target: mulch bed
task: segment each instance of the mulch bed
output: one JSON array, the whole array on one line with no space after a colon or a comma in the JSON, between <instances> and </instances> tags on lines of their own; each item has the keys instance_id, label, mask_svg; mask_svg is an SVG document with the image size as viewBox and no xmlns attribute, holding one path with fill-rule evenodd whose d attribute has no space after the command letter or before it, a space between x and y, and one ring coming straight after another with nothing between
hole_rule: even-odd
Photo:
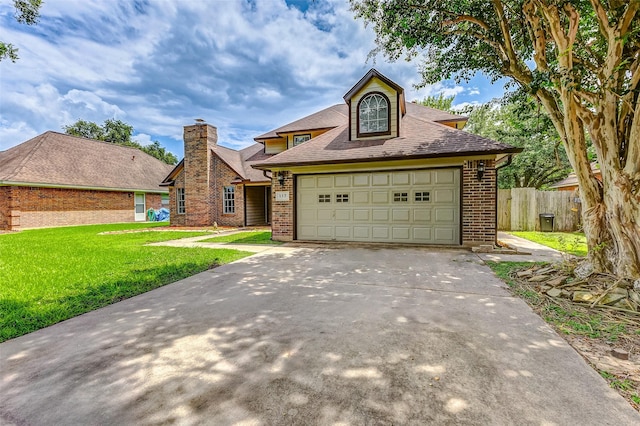
<instances>
[{"instance_id":1,"label":"mulch bed","mask_svg":"<svg viewBox=\"0 0 640 426\"><path fill-rule=\"evenodd\" d=\"M511 277L518 285L511 289L516 292L572 346L595 369L637 410L640 411L640 289L637 281L622 279L606 274L594 273L576 260L571 260L557 265L536 265L512 272Z\"/></svg>"}]
</instances>

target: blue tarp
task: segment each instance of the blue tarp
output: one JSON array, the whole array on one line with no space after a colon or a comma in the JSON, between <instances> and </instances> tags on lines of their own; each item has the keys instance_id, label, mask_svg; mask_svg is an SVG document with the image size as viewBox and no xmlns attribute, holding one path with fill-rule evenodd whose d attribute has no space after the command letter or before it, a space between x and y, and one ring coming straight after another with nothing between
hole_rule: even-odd
<instances>
[{"instance_id":1,"label":"blue tarp","mask_svg":"<svg viewBox=\"0 0 640 426\"><path fill-rule=\"evenodd\" d=\"M152 222L155 221L169 221L170 215L170 213L168 209L164 208L158 209L160 210L154 210L153 208L149 208L147 212L147 219Z\"/></svg>"}]
</instances>

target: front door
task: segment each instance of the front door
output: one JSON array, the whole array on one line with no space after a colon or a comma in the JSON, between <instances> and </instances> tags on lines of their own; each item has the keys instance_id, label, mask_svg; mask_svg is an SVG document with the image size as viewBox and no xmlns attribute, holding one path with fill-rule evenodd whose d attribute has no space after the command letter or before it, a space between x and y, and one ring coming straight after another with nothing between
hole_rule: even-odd
<instances>
[{"instance_id":1,"label":"front door","mask_svg":"<svg viewBox=\"0 0 640 426\"><path fill-rule=\"evenodd\" d=\"M145 195L144 193L135 193L135 221L146 221Z\"/></svg>"}]
</instances>

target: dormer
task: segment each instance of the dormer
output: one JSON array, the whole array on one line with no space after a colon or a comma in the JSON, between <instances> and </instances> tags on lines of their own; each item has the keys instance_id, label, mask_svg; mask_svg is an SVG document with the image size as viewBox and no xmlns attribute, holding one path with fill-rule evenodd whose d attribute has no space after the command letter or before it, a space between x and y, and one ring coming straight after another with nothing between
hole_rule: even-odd
<instances>
[{"instance_id":1,"label":"dormer","mask_svg":"<svg viewBox=\"0 0 640 426\"><path fill-rule=\"evenodd\" d=\"M400 124L402 116L406 114L406 108L403 88L372 68L357 84L344 95L344 99L349 108L349 140L388 139L400 136Z\"/></svg>"}]
</instances>

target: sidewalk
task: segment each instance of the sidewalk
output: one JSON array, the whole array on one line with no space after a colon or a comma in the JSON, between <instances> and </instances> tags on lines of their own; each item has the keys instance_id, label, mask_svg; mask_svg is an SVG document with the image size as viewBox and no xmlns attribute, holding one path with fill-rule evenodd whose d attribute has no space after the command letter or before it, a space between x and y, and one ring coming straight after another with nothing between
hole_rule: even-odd
<instances>
[{"instance_id":1,"label":"sidewalk","mask_svg":"<svg viewBox=\"0 0 640 426\"><path fill-rule=\"evenodd\" d=\"M477 253L480 258L484 261L507 262L549 262L554 263L563 261L562 253L554 249L504 232L498 232L498 241L506 245L510 248L516 250L516 254Z\"/></svg>"}]
</instances>

